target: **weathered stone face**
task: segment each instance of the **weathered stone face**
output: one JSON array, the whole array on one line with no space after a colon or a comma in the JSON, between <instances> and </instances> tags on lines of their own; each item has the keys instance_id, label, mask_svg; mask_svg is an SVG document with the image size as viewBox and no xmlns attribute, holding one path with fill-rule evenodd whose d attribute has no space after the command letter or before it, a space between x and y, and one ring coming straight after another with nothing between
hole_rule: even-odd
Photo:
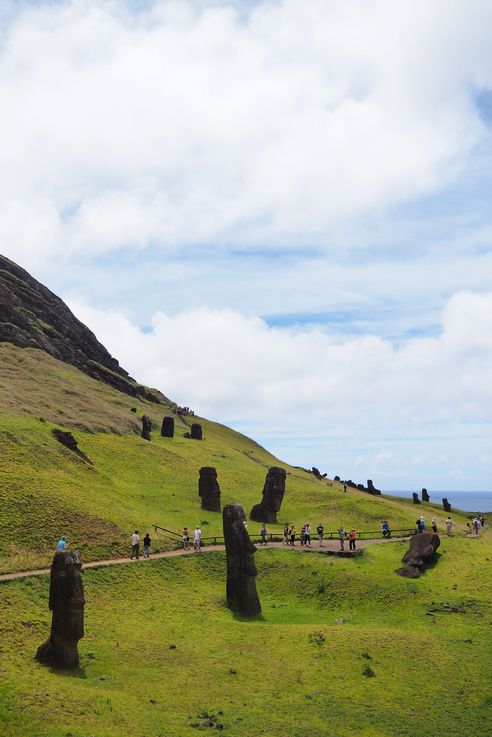
<instances>
[{"instance_id":1,"label":"weathered stone face","mask_svg":"<svg viewBox=\"0 0 492 737\"><path fill-rule=\"evenodd\" d=\"M242 506L238 504L226 504L223 511L223 524L227 561L227 572L226 593L228 606L233 611L244 616L257 616L261 611L261 606L256 588L256 581L257 571L253 556L256 551L256 547L251 541L245 525L246 518Z\"/></svg>"},{"instance_id":2,"label":"weathered stone face","mask_svg":"<svg viewBox=\"0 0 492 737\"><path fill-rule=\"evenodd\" d=\"M199 472L199 495L202 501L202 508L209 511L220 511L221 507L220 497L221 495L220 488L217 479L217 473L215 468L211 467L202 467Z\"/></svg>"},{"instance_id":3,"label":"weathered stone face","mask_svg":"<svg viewBox=\"0 0 492 737\"><path fill-rule=\"evenodd\" d=\"M37 649L36 659L43 663L66 668L75 668L79 662L77 645L79 640L84 637L84 608L85 602L83 584L81 574L81 562L78 553L71 551L57 552L54 557L51 568L49 603L49 607L52 612L52 624L50 638Z\"/></svg>"},{"instance_id":4,"label":"weathered stone face","mask_svg":"<svg viewBox=\"0 0 492 737\"><path fill-rule=\"evenodd\" d=\"M447 498L443 498L442 501L444 511L449 512L453 511L452 510L451 505L448 501Z\"/></svg>"},{"instance_id":5,"label":"weathered stone face","mask_svg":"<svg viewBox=\"0 0 492 737\"><path fill-rule=\"evenodd\" d=\"M381 495L381 491L373 486L373 481L369 479L367 481L367 490L370 494L375 495Z\"/></svg>"},{"instance_id":6,"label":"weathered stone face","mask_svg":"<svg viewBox=\"0 0 492 737\"><path fill-rule=\"evenodd\" d=\"M161 429L161 436L165 437L174 438L174 418L170 416L167 416L163 418Z\"/></svg>"},{"instance_id":7,"label":"weathered stone face","mask_svg":"<svg viewBox=\"0 0 492 737\"><path fill-rule=\"evenodd\" d=\"M440 544L440 539L438 534L430 531L425 531L411 538L409 548L401 560L405 565L396 571L401 576L412 578L417 578L433 560L436 552Z\"/></svg>"},{"instance_id":8,"label":"weathered stone face","mask_svg":"<svg viewBox=\"0 0 492 737\"><path fill-rule=\"evenodd\" d=\"M418 493L417 494L416 492L412 494L413 502L413 503L417 505L421 504L421 502L419 498Z\"/></svg>"},{"instance_id":9,"label":"weathered stone face","mask_svg":"<svg viewBox=\"0 0 492 737\"><path fill-rule=\"evenodd\" d=\"M423 488L421 492L422 501L425 502L430 502L430 497L426 488Z\"/></svg>"},{"instance_id":10,"label":"weathered stone face","mask_svg":"<svg viewBox=\"0 0 492 737\"><path fill-rule=\"evenodd\" d=\"M141 437L149 441L152 439L150 434L152 429L152 422L148 416L144 415L142 418L142 428Z\"/></svg>"},{"instance_id":11,"label":"weathered stone face","mask_svg":"<svg viewBox=\"0 0 492 737\"><path fill-rule=\"evenodd\" d=\"M260 522L276 523L277 519L277 513L280 509L285 492L285 487L286 473L284 469L277 467L273 467L268 470L262 494L262 502L252 508L250 515L251 519Z\"/></svg>"},{"instance_id":12,"label":"weathered stone face","mask_svg":"<svg viewBox=\"0 0 492 737\"><path fill-rule=\"evenodd\" d=\"M202 429L201 425L197 423L192 423L190 431L190 435L191 439L200 440L202 440Z\"/></svg>"}]
</instances>

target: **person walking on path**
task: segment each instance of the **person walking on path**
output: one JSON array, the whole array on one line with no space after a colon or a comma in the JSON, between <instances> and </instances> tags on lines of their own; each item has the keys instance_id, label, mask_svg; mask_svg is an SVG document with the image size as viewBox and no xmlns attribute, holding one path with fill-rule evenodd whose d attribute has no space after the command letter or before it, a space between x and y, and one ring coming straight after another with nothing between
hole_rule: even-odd
<instances>
[{"instance_id":1,"label":"person walking on path","mask_svg":"<svg viewBox=\"0 0 492 737\"><path fill-rule=\"evenodd\" d=\"M485 523L485 519L483 514L480 514L480 518L479 516L481 526L484 527Z\"/></svg>"},{"instance_id":2,"label":"person walking on path","mask_svg":"<svg viewBox=\"0 0 492 737\"><path fill-rule=\"evenodd\" d=\"M261 541L260 542L261 545L266 545L267 543L266 537L267 535L267 530L265 524L264 522L260 530Z\"/></svg>"},{"instance_id":3,"label":"person walking on path","mask_svg":"<svg viewBox=\"0 0 492 737\"><path fill-rule=\"evenodd\" d=\"M351 529L349 533L349 550L356 550L356 533L355 529Z\"/></svg>"},{"instance_id":4,"label":"person walking on path","mask_svg":"<svg viewBox=\"0 0 492 737\"><path fill-rule=\"evenodd\" d=\"M324 531L324 528L322 524L320 522L317 527L317 531L320 548L322 545Z\"/></svg>"},{"instance_id":5,"label":"person walking on path","mask_svg":"<svg viewBox=\"0 0 492 737\"><path fill-rule=\"evenodd\" d=\"M311 527L309 523L306 523L305 528L305 543L306 547L307 545L311 546Z\"/></svg>"},{"instance_id":6,"label":"person walking on path","mask_svg":"<svg viewBox=\"0 0 492 737\"><path fill-rule=\"evenodd\" d=\"M291 525L289 532L290 540L290 545L293 546L295 545L295 541L296 529L294 525Z\"/></svg>"},{"instance_id":7,"label":"person walking on path","mask_svg":"<svg viewBox=\"0 0 492 737\"><path fill-rule=\"evenodd\" d=\"M134 560L133 559L135 556L138 561L139 557L139 548L140 548L139 544L140 540L138 530L135 530L135 531L132 536L131 557L130 555L130 559Z\"/></svg>"},{"instance_id":8,"label":"person walking on path","mask_svg":"<svg viewBox=\"0 0 492 737\"><path fill-rule=\"evenodd\" d=\"M445 522L447 534L447 536L451 536L452 529L453 523L449 515Z\"/></svg>"},{"instance_id":9,"label":"person walking on path","mask_svg":"<svg viewBox=\"0 0 492 737\"><path fill-rule=\"evenodd\" d=\"M183 549L188 550L189 548L189 531L187 527L185 526L182 531L182 535Z\"/></svg>"},{"instance_id":10,"label":"person walking on path","mask_svg":"<svg viewBox=\"0 0 492 737\"><path fill-rule=\"evenodd\" d=\"M149 533L147 532L145 538L144 536L143 545L144 546L143 553L143 557L145 558L149 558L150 553L151 539Z\"/></svg>"},{"instance_id":11,"label":"person walking on path","mask_svg":"<svg viewBox=\"0 0 492 737\"><path fill-rule=\"evenodd\" d=\"M285 523L283 533L283 539L282 544L284 545L288 545L289 543L289 528L287 523Z\"/></svg>"},{"instance_id":12,"label":"person walking on path","mask_svg":"<svg viewBox=\"0 0 492 737\"><path fill-rule=\"evenodd\" d=\"M343 527L341 527L338 529L338 533L340 544L341 549L343 552L344 548L345 536L345 531Z\"/></svg>"},{"instance_id":13,"label":"person walking on path","mask_svg":"<svg viewBox=\"0 0 492 737\"><path fill-rule=\"evenodd\" d=\"M58 542L56 547L56 551L59 552L63 552L67 549L68 544L66 536L62 536L60 540Z\"/></svg>"},{"instance_id":14,"label":"person walking on path","mask_svg":"<svg viewBox=\"0 0 492 737\"><path fill-rule=\"evenodd\" d=\"M432 518L431 523L432 529L434 533L437 533L437 521L435 516L433 517Z\"/></svg>"},{"instance_id":15,"label":"person walking on path","mask_svg":"<svg viewBox=\"0 0 492 737\"><path fill-rule=\"evenodd\" d=\"M477 516L473 520L473 528L475 535L478 535L479 534L479 530L480 522Z\"/></svg>"},{"instance_id":16,"label":"person walking on path","mask_svg":"<svg viewBox=\"0 0 492 737\"><path fill-rule=\"evenodd\" d=\"M388 524L387 521L382 522L381 531L383 537L387 538L391 537L391 532Z\"/></svg>"},{"instance_id":17,"label":"person walking on path","mask_svg":"<svg viewBox=\"0 0 492 737\"><path fill-rule=\"evenodd\" d=\"M201 546L201 539L202 533L200 528L199 525L197 525L194 532L194 549L199 551Z\"/></svg>"}]
</instances>

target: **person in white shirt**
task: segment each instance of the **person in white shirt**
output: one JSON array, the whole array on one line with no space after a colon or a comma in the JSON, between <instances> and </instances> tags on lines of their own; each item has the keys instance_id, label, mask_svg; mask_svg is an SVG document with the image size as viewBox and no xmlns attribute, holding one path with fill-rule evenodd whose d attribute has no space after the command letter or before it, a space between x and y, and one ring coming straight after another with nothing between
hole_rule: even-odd
<instances>
[{"instance_id":1,"label":"person in white shirt","mask_svg":"<svg viewBox=\"0 0 492 737\"><path fill-rule=\"evenodd\" d=\"M450 517L448 516L447 520L445 522L446 527L447 531L447 535L450 537L453 524L453 523Z\"/></svg>"},{"instance_id":2,"label":"person in white shirt","mask_svg":"<svg viewBox=\"0 0 492 737\"><path fill-rule=\"evenodd\" d=\"M200 550L201 542L201 537L202 533L200 527L197 525L194 532L194 549L196 550Z\"/></svg>"},{"instance_id":3,"label":"person in white shirt","mask_svg":"<svg viewBox=\"0 0 492 737\"><path fill-rule=\"evenodd\" d=\"M132 536L131 557L130 555L131 560L135 556L138 561L139 557L139 539L140 541L138 530L135 530L135 531Z\"/></svg>"}]
</instances>

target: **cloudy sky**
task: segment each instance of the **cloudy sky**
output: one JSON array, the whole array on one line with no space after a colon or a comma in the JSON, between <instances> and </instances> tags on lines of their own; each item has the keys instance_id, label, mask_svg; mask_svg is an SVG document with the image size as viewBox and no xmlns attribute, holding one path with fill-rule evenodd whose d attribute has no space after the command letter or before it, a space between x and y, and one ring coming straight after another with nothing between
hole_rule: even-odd
<instances>
[{"instance_id":1,"label":"cloudy sky","mask_svg":"<svg viewBox=\"0 0 492 737\"><path fill-rule=\"evenodd\" d=\"M230 0L1 0L0 15L0 250L60 294L132 375L201 414L247 432L287 461L362 481L372 477L380 488L490 489L492 472L492 3L488 0L289 0L245 2Z\"/></svg>"}]
</instances>

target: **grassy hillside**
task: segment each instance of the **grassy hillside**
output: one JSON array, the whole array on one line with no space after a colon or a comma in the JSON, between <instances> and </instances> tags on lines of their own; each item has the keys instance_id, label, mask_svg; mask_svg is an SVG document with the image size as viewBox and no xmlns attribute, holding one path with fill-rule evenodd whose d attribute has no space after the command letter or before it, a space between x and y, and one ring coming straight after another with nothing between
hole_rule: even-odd
<instances>
[{"instance_id":1,"label":"grassy hillside","mask_svg":"<svg viewBox=\"0 0 492 737\"><path fill-rule=\"evenodd\" d=\"M0 527L0 572L23 570L49 563L55 541L64 533L87 561L127 554L129 535L136 527L145 532L154 523L175 530L201 523L204 535L222 533L221 514L201 511L197 489L198 469L206 465L216 466L224 504L232 500L243 504L247 513L260 499L266 471L273 464L287 468L287 489L279 519L300 525L308 519L314 527L321 519L327 529L335 529L341 524L359 529L378 529L383 518L396 529L413 525L418 510L430 518L435 512L442 521L446 516L437 505L413 506L409 501L390 497L376 498L352 489L345 494L335 481L331 486L276 459L254 441L222 425L199 418L204 430L203 442L184 439L192 418L176 418L176 435L174 439L160 438L162 415L169 414L172 405L158 405L127 396L40 351L0 343ZM56 426L72 430L82 451L92 460L91 466L56 441L51 432ZM139 437L141 415L150 415L156 428L150 443ZM453 514L458 529L463 530L464 514ZM164 537L154 536L157 548L166 546ZM313 463L323 464L323 459L313 459Z\"/></svg>"},{"instance_id":2,"label":"grassy hillside","mask_svg":"<svg viewBox=\"0 0 492 737\"><path fill-rule=\"evenodd\" d=\"M490 694L492 651L490 644L492 577L490 533L477 540L443 539L437 564L416 581L399 578L394 572L407 545L398 543L370 547L359 559L341 560L283 550L263 550L256 555L259 570L258 585L264 615L250 623L236 618L224 607L225 556L221 553L198 554L184 559L167 559L86 572L86 638L79 643L82 667L76 675L57 673L32 661L33 652L49 631L48 576L1 584L0 633L0 733L6 737L120 737L127 734L149 737L183 737L219 731L229 736L307 737L313 735L347 737L421 737L422 733L441 737L484 736L491 733L492 701Z\"/></svg>"}]
</instances>

